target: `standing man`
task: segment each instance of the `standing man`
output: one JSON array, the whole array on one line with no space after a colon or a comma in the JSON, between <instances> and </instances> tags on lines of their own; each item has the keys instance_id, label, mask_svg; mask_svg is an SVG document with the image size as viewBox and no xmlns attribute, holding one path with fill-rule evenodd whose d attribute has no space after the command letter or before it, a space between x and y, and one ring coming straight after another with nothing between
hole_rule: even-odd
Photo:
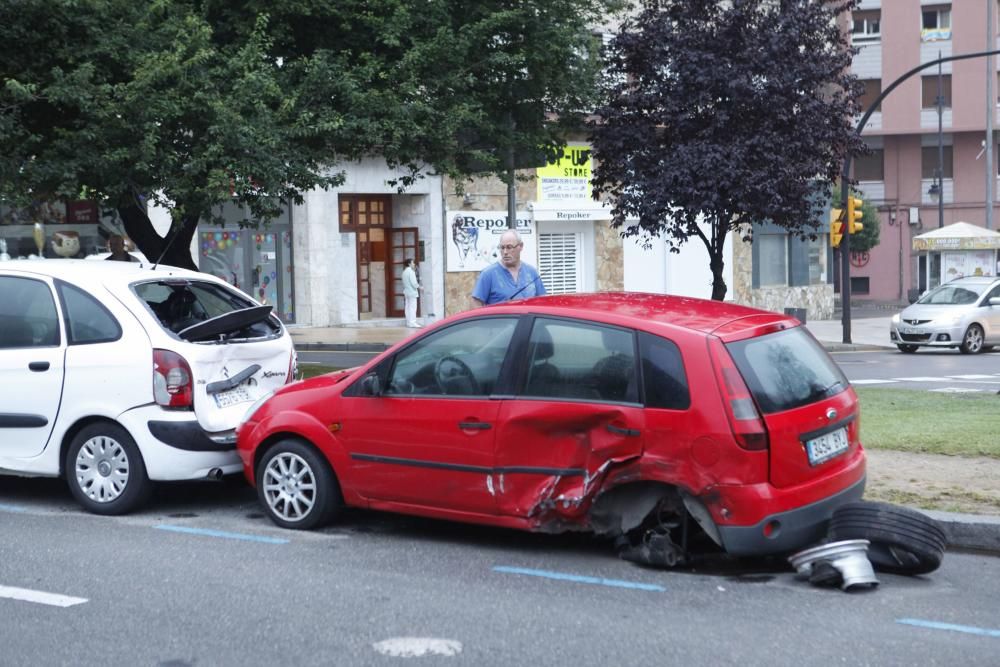
<instances>
[{"instance_id":1,"label":"standing man","mask_svg":"<svg viewBox=\"0 0 1000 667\"><path fill-rule=\"evenodd\" d=\"M478 278L471 296L476 306L488 305L513 300L545 295L546 291L538 271L532 266L521 261L520 257L523 247L523 243L518 233L513 230L508 230L501 236L499 248L501 260L483 269Z\"/></svg>"},{"instance_id":2,"label":"standing man","mask_svg":"<svg viewBox=\"0 0 1000 667\"><path fill-rule=\"evenodd\" d=\"M404 261L404 269L402 274L402 278L404 297L404 310L406 322L406 326L412 328L421 328L421 325L416 321L417 305L417 301L421 287L415 272L413 258L406 258Z\"/></svg>"},{"instance_id":3,"label":"standing man","mask_svg":"<svg viewBox=\"0 0 1000 667\"><path fill-rule=\"evenodd\" d=\"M125 250L124 238L120 235L114 234L109 237L108 242L108 246L111 253L105 260L132 262L137 261L132 255Z\"/></svg>"}]
</instances>

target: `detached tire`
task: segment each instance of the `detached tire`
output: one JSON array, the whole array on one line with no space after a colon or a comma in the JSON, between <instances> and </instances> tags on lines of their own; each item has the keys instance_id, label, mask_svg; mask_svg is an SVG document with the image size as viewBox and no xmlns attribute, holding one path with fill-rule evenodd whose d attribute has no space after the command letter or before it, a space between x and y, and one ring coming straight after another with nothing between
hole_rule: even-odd
<instances>
[{"instance_id":1,"label":"detached tire","mask_svg":"<svg viewBox=\"0 0 1000 667\"><path fill-rule=\"evenodd\" d=\"M871 543L868 550L868 558L879 571L910 575L925 574L936 570L941 564L947 542L944 532L936 521L917 511L887 503L866 501L858 501L843 505L833 513L829 532L831 540L867 539Z\"/></svg>"}]
</instances>

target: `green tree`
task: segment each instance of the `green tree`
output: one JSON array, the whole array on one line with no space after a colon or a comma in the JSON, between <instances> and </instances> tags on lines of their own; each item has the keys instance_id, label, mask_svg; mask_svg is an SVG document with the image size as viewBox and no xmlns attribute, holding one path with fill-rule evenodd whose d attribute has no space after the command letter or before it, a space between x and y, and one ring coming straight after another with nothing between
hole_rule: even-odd
<instances>
[{"instance_id":1,"label":"green tree","mask_svg":"<svg viewBox=\"0 0 1000 667\"><path fill-rule=\"evenodd\" d=\"M266 223L307 190L341 183L343 176L330 165L366 156L383 156L392 165L408 166L401 188L430 168L457 176L476 171L506 173L503 157L509 145L517 154L550 154L563 144L563 129L591 105L594 67L588 24L614 4L611 0L523 0L464 2L456 0L136 0L13 0L0 6L0 196L12 200L49 196L90 197L118 210L127 232L148 257L163 257L164 263L194 267L188 248L198 221L210 218L221 203L235 202L249 209L248 226ZM146 213L150 200L169 208L174 223L165 238L156 233Z\"/></svg>"},{"instance_id":2,"label":"green tree","mask_svg":"<svg viewBox=\"0 0 1000 667\"><path fill-rule=\"evenodd\" d=\"M750 240L749 223L769 221L799 236L816 233L830 184L837 179L845 156L859 154L864 146L849 122L859 110L860 83L849 72L852 52L835 20L857 2L810 0L661 0L649 3L620 29L610 49L608 98L592 127L595 158L595 192L604 193L612 206L612 223L627 235L650 234L662 236L675 253L689 238L699 238L708 250L713 278L712 299L723 300L728 289L723 279L723 246L731 230Z\"/></svg>"}]
</instances>

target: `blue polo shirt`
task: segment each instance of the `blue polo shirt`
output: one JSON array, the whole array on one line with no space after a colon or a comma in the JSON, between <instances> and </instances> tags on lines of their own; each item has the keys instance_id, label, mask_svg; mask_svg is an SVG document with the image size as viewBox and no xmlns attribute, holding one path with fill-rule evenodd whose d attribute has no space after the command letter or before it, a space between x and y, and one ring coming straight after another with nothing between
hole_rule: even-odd
<instances>
[{"instance_id":1,"label":"blue polo shirt","mask_svg":"<svg viewBox=\"0 0 1000 667\"><path fill-rule=\"evenodd\" d=\"M516 285L510 273L499 261L484 269L480 274L471 295L487 305L504 302L510 300L512 296L516 300L545 295L546 291L539 274L535 268L528 264L522 262L518 274L518 279Z\"/></svg>"}]
</instances>

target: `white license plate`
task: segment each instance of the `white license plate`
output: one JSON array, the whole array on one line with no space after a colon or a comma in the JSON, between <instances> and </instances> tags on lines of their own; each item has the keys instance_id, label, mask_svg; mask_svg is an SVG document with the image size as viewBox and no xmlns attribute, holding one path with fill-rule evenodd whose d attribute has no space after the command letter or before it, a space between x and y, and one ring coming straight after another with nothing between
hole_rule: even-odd
<instances>
[{"instance_id":1,"label":"white license plate","mask_svg":"<svg viewBox=\"0 0 1000 667\"><path fill-rule=\"evenodd\" d=\"M253 399L246 387L241 385L230 390L217 393L212 395L219 409L251 401Z\"/></svg>"},{"instance_id":2,"label":"white license plate","mask_svg":"<svg viewBox=\"0 0 1000 667\"><path fill-rule=\"evenodd\" d=\"M918 333L918 329L911 327L900 326L899 329L900 333L905 334L911 334Z\"/></svg>"},{"instance_id":3,"label":"white license plate","mask_svg":"<svg viewBox=\"0 0 1000 667\"><path fill-rule=\"evenodd\" d=\"M849 446L846 426L805 442L809 463L812 465L816 465L826 461L846 451Z\"/></svg>"}]
</instances>

